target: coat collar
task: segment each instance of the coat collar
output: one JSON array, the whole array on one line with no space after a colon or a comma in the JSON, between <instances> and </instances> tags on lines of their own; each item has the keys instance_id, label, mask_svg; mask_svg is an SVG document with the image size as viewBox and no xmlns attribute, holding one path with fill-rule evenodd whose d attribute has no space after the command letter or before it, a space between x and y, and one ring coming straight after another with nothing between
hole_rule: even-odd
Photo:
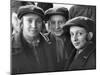
<instances>
[{"instance_id":1,"label":"coat collar","mask_svg":"<svg viewBox=\"0 0 100 75\"><path fill-rule=\"evenodd\" d=\"M87 59L88 59L89 55L94 52L96 48L95 46L96 45L91 42L89 42L88 46L79 54L78 58ZM76 49L75 52L73 53L76 53Z\"/></svg>"},{"instance_id":2,"label":"coat collar","mask_svg":"<svg viewBox=\"0 0 100 75\"><path fill-rule=\"evenodd\" d=\"M12 39L12 48L22 48L22 33L18 33L14 35ZM44 40L44 41L48 42L48 40L41 32L40 35L40 42Z\"/></svg>"},{"instance_id":3,"label":"coat collar","mask_svg":"<svg viewBox=\"0 0 100 75\"><path fill-rule=\"evenodd\" d=\"M96 50L95 43L94 45L91 41L87 47L86 47L82 53L83 54L79 54L81 55L83 59L87 59L90 55L92 53Z\"/></svg>"}]
</instances>

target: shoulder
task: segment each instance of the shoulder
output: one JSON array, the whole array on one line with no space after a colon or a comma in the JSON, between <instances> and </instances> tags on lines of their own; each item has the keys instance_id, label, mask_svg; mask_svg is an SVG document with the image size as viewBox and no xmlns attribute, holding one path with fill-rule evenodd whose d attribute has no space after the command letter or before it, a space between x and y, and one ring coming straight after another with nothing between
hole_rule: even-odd
<instances>
[{"instance_id":1,"label":"shoulder","mask_svg":"<svg viewBox=\"0 0 100 75\"><path fill-rule=\"evenodd\" d=\"M96 67L96 55L94 51L88 58L85 66L91 69L95 69Z\"/></svg>"},{"instance_id":2,"label":"shoulder","mask_svg":"<svg viewBox=\"0 0 100 75\"><path fill-rule=\"evenodd\" d=\"M50 32L48 33L46 33L43 35L49 39L54 39L55 38L53 34Z\"/></svg>"},{"instance_id":3,"label":"shoulder","mask_svg":"<svg viewBox=\"0 0 100 75\"><path fill-rule=\"evenodd\" d=\"M14 55L18 54L22 52L22 47L20 37L20 33L16 34L14 34L11 39L11 54Z\"/></svg>"},{"instance_id":4,"label":"shoulder","mask_svg":"<svg viewBox=\"0 0 100 75\"><path fill-rule=\"evenodd\" d=\"M52 43L56 42L56 38L53 34L49 32L50 33L45 33L44 35L48 42L54 42Z\"/></svg>"},{"instance_id":5,"label":"shoulder","mask_svg":"<svg viewBox=\"0 0 100 75\"><path fill-rule=\"evenodd\" d=\"M91 44L88 48L87 52L86 53L83 57L84 60L86 60L85 63L86 64L85 67L88 68L92 68L90 69L95 68L96 68L96 48L94 44Z\"/></svg>"}]
</instances>

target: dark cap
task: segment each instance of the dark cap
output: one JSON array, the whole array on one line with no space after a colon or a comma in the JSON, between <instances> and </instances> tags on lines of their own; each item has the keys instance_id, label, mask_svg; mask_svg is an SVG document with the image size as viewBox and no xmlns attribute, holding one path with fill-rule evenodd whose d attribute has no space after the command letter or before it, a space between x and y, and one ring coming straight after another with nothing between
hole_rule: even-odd
<instances>
[{"instance_id":1,"label":"dark cap","mask_svg":"<svg viewBox=\"0 0 100 75\"><path fill-rule=\"evenodd\" d=\"M40 16L43 20L44 18L44 12L42 8L41 10L41 8L34 5L25 5L27 6L23 6L18 9L18 18L21 19L23 15L30 13L36 14Z\"/></svg>"},{"instance_id":2,"label":"dark cap","mask_svg":"<svg viewBox=\"0 0 100 75\"><path fill-rule=\"evenodd\" d=\"M60 15L64 16L67 21L69 18L69 13L67 8L63 7L58 7L60 8L51 8L46 11L45 12L45 18L47 22L51 16L54 15Z\"/></svg>"},{"instance_id":3,"label":"dark cap","mask_svg":"<svg viewBox=\"0 0 100 75\"><path fill-rule=\"evenodd\" d=\"M71 19L64 24L62 28L65 30L63 31L65 31L71 27L71 26L75 26L84 27L87 31L91 32L94 32L95 30L95 25L96 27L95 23L96 22L91 19L87 17L79 16L80 17L76 17L72 19Z\"/></svg>"}]
</instances>

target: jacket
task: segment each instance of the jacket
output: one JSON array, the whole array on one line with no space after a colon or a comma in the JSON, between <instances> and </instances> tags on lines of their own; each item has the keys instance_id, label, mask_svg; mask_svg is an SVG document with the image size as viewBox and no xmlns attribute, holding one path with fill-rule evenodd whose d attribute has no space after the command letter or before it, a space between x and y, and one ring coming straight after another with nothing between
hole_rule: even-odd
<instances>
[{"instance_id":1,"label":"jacket","mask_svg":"<svg viewBox=\"0 0 100 75\"><path fill-rule=\"evenodd\" d=\"M20 32L18 35L17 33L14 37L13 35L12 41L11 54L11 73L14 74L19 74L32 73L47 72L55 71L56 69L55 70L56 59L56 55L55 48L53 48L51 43L49 43L45 37L46 36L40 35L40 42L38 46L34 46L34 47L27 43L25 39L24 38Z\"/></svg>"},{"instance_id":2,"label":"jacket","mask_svg":"<svg viewBox=\"0 0 100 75\"><path fill-rule=\"evenodd\" d=\"M66 63L65 70L85 70L92 69L96 69L96 48L94 44L92 43L91 43L82 51L84 52L82 52L78 55L76 59L75 58L76 52L75 48L71 54L70 58L69 59Z\"/></svg>"},{"instance_id":3,"label":"jacket","mask_svg":"<svg viewBox=\"0 0 100 75\"><path fill-rule=\"evenodd\" d=\"M63 34L61 37L57 37L51 33L47 33L44 35L48 37L50 42L53 43L53 47L55 47L57 56L56 55L57 59L57 70L61 71L62 70L64 69L65 63L68 59L71 52L72 47L73 48L69 39L67 38L69 37L65 37Z\"/></svg>"}]
</instances>

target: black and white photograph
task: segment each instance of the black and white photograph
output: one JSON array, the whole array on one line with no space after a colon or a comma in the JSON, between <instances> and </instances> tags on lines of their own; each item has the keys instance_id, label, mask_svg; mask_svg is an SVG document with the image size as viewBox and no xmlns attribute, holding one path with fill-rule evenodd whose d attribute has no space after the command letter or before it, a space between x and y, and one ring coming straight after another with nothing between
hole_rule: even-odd
<instances>
[{"instance_id":1,"label":"black and white photograph","mask_svg":"<svg viewBox=\"0 0 100 75\"><path fill-rule=\"evenodd\" d=\"M43 2L36 1L32 0L30 1L24 0L26 1L20 0L10 0L10 16L11 42L11 54L10 52L11 57L10 62L11 66L10 67L11 71L11 75L24 74L46 73L59 72L75 71L86 70L96 70L96 7L97 6L93 5L71 4L62 2L63 3Z\"/></svg>"},{"instance_id":2,"label":"black and white photograph","mask_svg":"<svg viewBox=\"0 0 100 75\"><path fill-rule=\"evenodd\" d=\"M97 7L96 5L84 4L76 4L69 2L69 3L61 1L60 3L58 2L48 2L50 1L45 2L36 0L10 0L10 4L9 2L10 8L10 16L9 21L10 23L8 27L10 27L10 31L9 31L8 35L10 35L10 42L9 40L10 45L9 50L10 48L10 56L9 54L10 60L10 71L8 75L14 75L41 74L45 73L48 75L48 74L64 72L65 72L66 75L68 72L85 71L89 70L92 71L96 71L97 67L96 57L97 53L96 42L97 44L96 33L97 33L96 28L97 27L96 20ZM1 72L1 67L3 71L4 69L1 65L5 65L7 68L6 64L1 64L2 62L1 60L0 70ZM3 32L2 30L2 34L4 35L5 31ZM4 12L4 7L1 12ZM5 56L1 58L4 60ZM6 20L6 16L4 14L4 16ZM4 54L1 52L3 55L7 55L5 54ZM1 29L5 30L1 27ZM5 42L3 41L6 44L6 39ZM4 46L6 49L6 45Z\"/></svg>"}]
</instances>

